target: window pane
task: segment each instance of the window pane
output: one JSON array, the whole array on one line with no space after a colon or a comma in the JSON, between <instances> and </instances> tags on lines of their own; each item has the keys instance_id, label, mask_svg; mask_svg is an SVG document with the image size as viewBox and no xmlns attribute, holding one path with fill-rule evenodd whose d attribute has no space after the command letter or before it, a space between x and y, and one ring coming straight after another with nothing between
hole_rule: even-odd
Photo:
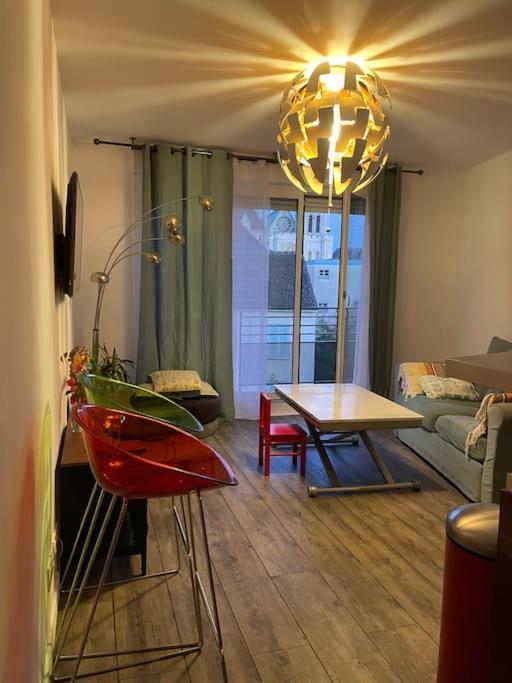
<instances>
[{"instance_id":1,"label":"window pane","mask_svg":"<svg viewBox=\"0 0 512 683\"><path fill-rule=\"evenodd\" d=\"M358 198L358 213L353 213L354 207L351 202L351 209L348 239L348 255L346 289L347 295L346 300L344 362L343 369L343 382L353 382L356 338L361 297L362 273L362 260L365 224L364 210L365 206L365 199Z\"/></svg>"},{"instance_id":2,"label":"window pane","mask_svg":"<svg viewBox=\"0 0 512 683\"><path fill-rule=\"evenodd\" d=\"M269 228L268 322L267 333L267 383L270 389L274 384L292 382L293 324L294 318L295 272L297 222L297 205L296 200L272 199L268 222Z\"/></svg>"},{"instance_id":3,"label":"window pane","mask_svg":"<svg viewBox=\"0 0 512 683\"><path fill-rule=\"evenodd\" d=\"M299 382L334 382L336 373L336 352L339 288L339 276L341 245L341 203L337 201L329 213L327 200L319 198L305 198L305 223L309 229L304 231L301 308Z\"/></svg>"}]
</instances>

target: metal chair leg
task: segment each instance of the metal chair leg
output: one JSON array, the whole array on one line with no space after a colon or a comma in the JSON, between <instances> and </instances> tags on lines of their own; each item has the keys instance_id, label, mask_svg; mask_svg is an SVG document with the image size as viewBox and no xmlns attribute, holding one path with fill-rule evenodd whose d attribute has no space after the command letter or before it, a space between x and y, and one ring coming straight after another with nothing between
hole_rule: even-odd
<instances>
[{"instance_id":1,"label":"metal chair leg","mask_svg":"<svg viewBox=\"0 0 512 683\"><path fill-rule=\"evenodd\" d=\"M190 494L186 494L188 515L187 533L189 540L189 547L188 554L190 574L191 588L192 589L198 639L202 646L204 641L202 620L199 593L196 578L198 571L196 548Z\"/></svg>"},{"instance_id":2,"label":"metal chair leg","mask_svg":"<svg viewBox=\"0 0 512 683\"><path fill-rule=\"evenodd\" d=\"M61 619L61 626L57 633L56 642L59 642L60 636L66 620L69 608L72 602L72 595L77 589L80 577L80 574L90 547L93 534L98 518L105 494L105 490L101 490L99 494L95 509L91 521L73 577L64 608Z\"/></svg>"},{"instance_id":3,"label":"metal chair leg","mask_svg":"<svg viewBox=\"0 0 512 683\"><path fill-rule=\"evenodd\" d=\"M112 538L97 587L94 599L89 615L85 631L83 635L79 651L75 663L75 667L71 679L72 683L76 680L89 634L91 629L97 607L105 582L107 574L111 564L114 552L119 536L122 524L126 513L127 503L127 499L123 498L121 507Z\"/></svg>"},{"instance_id":4,"label":"metal chair leg","mask_svg":"<svg viewBox=\"0 0 512 683\"><path fill-rule=\"evenodd\" d=\"M173 501L173 511L176 541L178 552L178 572L180 567L179 546L180 535L188 558L197 630L197 642L183 643L118 651L85 653L85 649L101 594L107 585L106 578L111 563L126 511L127 502L124 498L122 507L116 522L115 528L98 584L78 654L70 655L61 655L81 596L84 590L91 587L86 585L108 525L117 498L113 496L86 568L75 597L68 622L62 626L62 633L52 670L52 676L55 681L72 681L109 672L160 661L173 657L200 652L204 641L201 607L202 600L220 651L223 680L227 682L227 676L220 625L211 558L209 550L203 505L198 491L201 532L204 544L211 598L211 606L200 575L197 562L196 539L190 494L186 494L187 504L185 505L184 496L180 496L183 522L181 521ZM166 650L173 651L150 659L113 666L91 672L79 673L80 663L85 659L141 653L161 652ZM55 670L59 662L75 660L73 675L55 676Z\"/></svg>"},{"instance_id":5,"label":"metal chair leg","mask_svg":"<svg viewBox=\"0 0 512 683\"><path fill-rule=\"evenodd\" d=\"M99 583L95 586L96 594L82 642L83 647L78 654L62 655L60 650L56 659L52 675L52 681L74 681L80 679L161 661L174 657L197 653L201 650L203 641L199 594L195 578L197 571L195 545L193 534L190 530L191 524L191 517L188 522L184 517L185 529L182 535L185 548L189 559L191 584L193 592L198 633L198 641L176 643L165 645L99 652L83 652L94 620L94 615L102 590L110 584L106 582L108 567L111 563L124 515L122 509L114 531L114 536L112 540ZM79 660L137 654L162 653L154 657L123 664L119 663L115 665L89 672L79 673ZM60 661L75 661L75 667L72 675L55 676L55 669ZM176 547L180 551L179 542L179 517L175 514L174 519ZM79 589L79 594L91 586L84 586L89 576L85 575ZM179 567L171 573L175 574L179 569L182 561L178 555L177 563ZM169 571L143 577L169 575ZM182 500L182 508L185 513L185 508ZM70 622L75 614L73 610Z\"/></svg>"},{"instance_id":6,"label":"metal chair leg","mask_svg":"<svg viewBox=\"0 0 512 683\"><path fill-rule=\"evenodd\" d=\"M204 547L206 556L208 573L212 603L212 611L207 601L203 586L198 573L195 574L199 582L199 586L205 601L205 606L208 616L213 627L215 636L219 649L221 657L221 664L223 676L223 680L227 683L227 673L223 648L223 643L218 610L218 606L214 581L212 564L208 540L203 503L200 491L197 491L199 505L201 529L204 543Z\"/></svg>"},{"instance_id":7,"label":"metal chair leg","mask_svg":"<svg viewBox=\"0 0 512 683\"><path fill-rule=\"evenodd\" d=\"M54 659L52 670L53 675L60 660L65 643L82 594L91 572L108 525L117 498L113 496L100 529L79 588L75 596L73 606L67 624L63 621L60 633L56 645L56 653ZM68 602L71 600L73 593L69 593ZM67 602L66 607L69 607Z\"/></svg>"},{"instance_id":8,"label":"metal chair leg","mask_svg":"<svg viewBox=\"0 0 512 683\"><path fill-rule=\"evenodd\" d=\"M70 568L82 534L88 517L93 504L94 499L99 489L99 485L95 482L93 487L85 510L77 533L65 568L60 580L61 586L63 586Z\"/></svg>"}]
</instances>

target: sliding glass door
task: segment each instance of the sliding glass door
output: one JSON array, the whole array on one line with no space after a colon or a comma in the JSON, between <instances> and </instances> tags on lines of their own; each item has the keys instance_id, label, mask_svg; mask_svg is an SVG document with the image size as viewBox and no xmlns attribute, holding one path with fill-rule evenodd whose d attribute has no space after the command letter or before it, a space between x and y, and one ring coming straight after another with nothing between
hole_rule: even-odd
<instances>
[{"instance_id":1,"label":"sliding glass door","mask_svg":"<svg viewBox=\"0 0 512 683\"><path fill-rule=\"evenodd\" d=\"M343 225L342 201L338 200L329 208L327 199L307 196L295 199L285 198L272 198L268 217L269 237L267 340L267 385L269 389L275 384L297 382L349 382L353 380L356 338L361 297L365 202L362 198L352 197L348 226Z\"/></svg>"}]
</instances>

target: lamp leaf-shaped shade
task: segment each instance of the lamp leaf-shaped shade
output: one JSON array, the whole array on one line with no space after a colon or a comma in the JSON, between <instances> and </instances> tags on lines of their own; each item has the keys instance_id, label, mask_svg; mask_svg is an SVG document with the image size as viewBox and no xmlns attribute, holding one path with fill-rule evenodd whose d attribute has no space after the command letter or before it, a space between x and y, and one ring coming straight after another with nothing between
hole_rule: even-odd
<instances>
[{"instance_id":1,"label":"lamp leaf-shaped shade","mask_svg":"<svg viewBox=\"0 0 512 683\"><path fill-rule=\"evenodd\" d=\"M310 66L297 76L283 94L280 111L278 141L280 146L278 154L281 167L291 182L304 192L311 191L317 194L340 195L346 190L357 191L368 185L381 171L387 160L386 145L390 135L388 112L390 105L390 97L385 85L377 74L364 65L348 59L327 59L318 64Z\"/></svg>"},{"instance_id":2,"label":"lamp leaf-shaped shade","mask_svg":"<svg viewBox=\"0 0 512 683\"><path fill-rule=\"evenodd\" d=\"M96 271L90 274L90 281L96 284L107 284L110 282L110 278L108 274L104 272L100 271Z\"/></svg>"},{"instance_id":3,"label":"lamp leaf-shaped shade","mask_svg":"<svg viewBox=\"0 0 512 683\"><path fill-rule=\"evenodd\" d=\"M177 215L173 214L166 217L166 226L169 231L173 231L179 229L181 225L181 221L180 219Z\"/></svg>"},{"instance_id":4,"label":"lamp leaf-shaped shade","mask_svg":"<svg viewBox=\"0 0 512 683\"><path fill-rule=\"evenodd\" d=\"M203 209L204 210L208 212L210 212L213 210L214 206L213 200L210 196L202 195L198 198L199 203Z\"/></svg>"},{"instance_id":5,"label":"lamp leaf-shaped shade","mask_svg":"<svg viewBox=\"0 0 512 683\"><path fill-rule=\"evenodd\" d=\"M161 257L159 253L155 251L148 251L144 253L144 255L147 261L153 264L159 264L161 261Z\"/></svg>"}]
</instances>

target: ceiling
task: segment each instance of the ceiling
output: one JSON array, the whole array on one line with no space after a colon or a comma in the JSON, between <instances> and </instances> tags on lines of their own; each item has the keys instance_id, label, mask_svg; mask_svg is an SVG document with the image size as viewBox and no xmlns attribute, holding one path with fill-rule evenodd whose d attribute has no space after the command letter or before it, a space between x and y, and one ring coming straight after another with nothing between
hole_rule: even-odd
<instances>
[{"instance_id":1,"label":"ceiling","mask_svg":"<svg viewBox=\"0 0 512 683\"><path fill-rule=\"evenodd\" d=\"M508 0L252 0L53 0L53 8L60 65L72 138L78 140L100 136L124 140L129 137L222 147L238 151L268 153L274 151L280 96L286 84L308 63L324 56L350 55L365 59L386 81L393 102L391 152L393 160L429 168L461 169L512 149L512 2Z\"/></svg>"}]
</instances>

